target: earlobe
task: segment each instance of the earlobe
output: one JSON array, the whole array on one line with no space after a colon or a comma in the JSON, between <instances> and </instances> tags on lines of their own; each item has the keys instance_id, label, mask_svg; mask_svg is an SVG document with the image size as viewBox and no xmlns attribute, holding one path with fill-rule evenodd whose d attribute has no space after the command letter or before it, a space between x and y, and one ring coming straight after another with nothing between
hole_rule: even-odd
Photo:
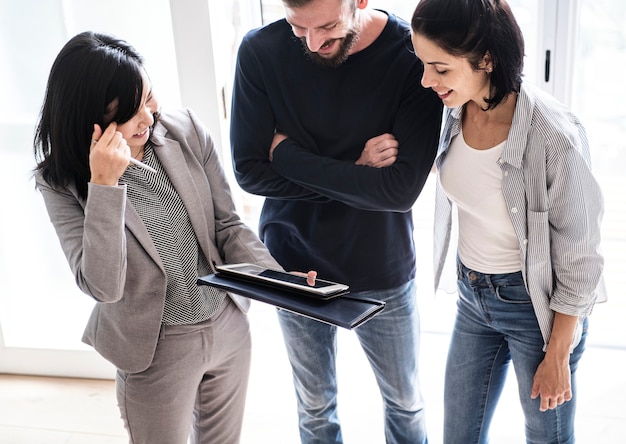
<instances>
[{"instance_id":1,"label":"earlobe","mask_svg":"<svg viewBox=\"0 0 626 444\"><path fill-rule=\"evenodd\" d=\"M479 67L485 71L485 72L490 73L493 71L494 65L492 58L488 50L483 57L481 62L479 66L481 66Z\"/></svg>"},{"instance_id":2,"label":"earlobe","mask_svg":"<svg viewBox=\"0 0 626 444\"><path fill-rule=\"evenodd\" d=\"M362 9L362 10L366 8L368 4L368 0L357 0L357 9Z\"/></svg>"}]
</instances>

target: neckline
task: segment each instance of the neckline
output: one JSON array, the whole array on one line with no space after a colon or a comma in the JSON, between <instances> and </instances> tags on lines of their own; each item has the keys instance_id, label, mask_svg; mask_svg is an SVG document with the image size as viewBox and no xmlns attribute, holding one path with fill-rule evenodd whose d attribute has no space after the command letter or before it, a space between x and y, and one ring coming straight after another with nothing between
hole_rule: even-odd
<instances>
[{"instance_id":1,"label":"neckline","mask_svg":"<svg viewBox=\"0 0 626 444\"><path fill-rule=\"evenodd\" d=\"M464 137L463 132L462 125L460 125L460 128L459 135L461 139L464 146L473 151L479 152L483 151L486 152L494 150L501 148L503 148L506 143L506 139L499 143L491 147L483 149L475 148L468 144Z\"/></svg>"}]
</instances>

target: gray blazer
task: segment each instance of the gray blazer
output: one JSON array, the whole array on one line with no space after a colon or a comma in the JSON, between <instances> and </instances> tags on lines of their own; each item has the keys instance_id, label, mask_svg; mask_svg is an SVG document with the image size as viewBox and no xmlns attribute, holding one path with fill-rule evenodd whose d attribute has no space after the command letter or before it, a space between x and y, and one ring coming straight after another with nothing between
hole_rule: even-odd
<instances>
[{"instance_id":1,"label":"gray blazer","mask_svg":"<svg viewBox=\"0 0 626 444\"><path fill-rule=\"evenodd\" d=\"M49 216L79 288L97 301L84 333L83 340L118 368L129 373L141 372L150 366L158 340L166 291L166 274L154 244L139 216L127 198L125 186L110 187L89 184L87 200L79 199L74 186L54 190L38 173L35 183L42 194ZM281 268L251 229L244 224L236 213L229 186L211 138L206 129L189 110L182 110L163 115L154 128L151 139L155 152L186 207L200 247L210 262L223 263L251 262L274 268ZM250 300L234 295L229 295L245 313L250 305Z\"/></svg>"}]
</instances>

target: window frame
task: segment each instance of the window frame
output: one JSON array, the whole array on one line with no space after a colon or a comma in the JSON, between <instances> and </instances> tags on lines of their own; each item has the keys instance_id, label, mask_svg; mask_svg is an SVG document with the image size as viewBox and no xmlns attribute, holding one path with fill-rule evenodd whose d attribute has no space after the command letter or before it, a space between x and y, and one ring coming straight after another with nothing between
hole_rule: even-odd
<instances>
[{"instance_id":1,"label":"window frame","mask_svg":"<svg viewBox=\"0 0 626 444\"><path fill-rule=\"evenodd\" d=\"M232 187L238 210L245 215L242 202L248 197L237 185L233 174L228 140L230 95L233 64L218 60L219 53L217 45L222 45L219 21L223 19L224 3L220 0L188 0L184 2L169 0L178 79L176 87L179 91L181 105L192 109L206 125L213 137ZM551 53L550 80L537 82L540 86L566 104L570 104L573 73L574 51L580 7L579 0L557 0L553 2L539 2L538 20L541 24L537 50L539 54ZM100 378L113 378L114 367L92 350L64 350L30 349L6 346L0 324L0 372L5 373ZM235 33L235 40L243 35L241 31L261 25L261 2L254 0L242 0L234 3L240 22L240 31ZM63 0L61 5L67 21L68 35L72 35L71 29L77 26L78 18L71 15L67 0ZM538 63L536 77L541 80L546 70L542 63ZM250 226L256 226L253 214L245 220ZM233 47L238 46L238 42L233 40Z\"/></svg>"}]
</instances>

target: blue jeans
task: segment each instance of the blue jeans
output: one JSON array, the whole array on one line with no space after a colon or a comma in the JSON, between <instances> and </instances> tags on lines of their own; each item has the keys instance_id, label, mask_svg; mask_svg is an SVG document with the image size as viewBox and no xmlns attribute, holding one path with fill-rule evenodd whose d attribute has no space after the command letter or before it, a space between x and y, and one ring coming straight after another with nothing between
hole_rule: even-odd
<instances>
[{"instance_id":1,"label":"blue jeans","mask_svg":"<svg viewBox=\"0 0 626 444\"><path fill-rule=\"evenodd\" d=\"M483 444L488 442L489 427L505 382L508 366L512 361L517 380L520 400L525 419L526 442L531 444L574 443L574 422L577 392L575 381L575 373L584 348L587 331L586 320L581 341L570 356L571 379L573 398L553 410L540 412L540 398L530 399L534 375L545 354L543 350L544 341L528 294L525 287L521 272L506 274L484 274L469 269L459 262L458 269L458 282L459 298L457 304L457 313L447 360L445 379L444 420L444 444Z\"/></svg>"},{"instance_id":2,"label":"blue jeans","mask_svg":"<svg viewBox=\"0 0 626 444\"><path fill-rule=\"evenodd\" d=\"M390 290L353 293L353 297L364 297L386 301L386 306L382 313L355 329L357 336L374 372L383 399L385 420L385 441L390 444L427 444L423 399L419 390L418 371L419 337L419 318L416 305L415 283L411 281L400 287ZM337 327L313 320L281 310L279 318L292 370L298 406L300 436L303 444L330 444L343 442L337 411L337 386L336 371Z\"/></svg>"}]
</instances>

